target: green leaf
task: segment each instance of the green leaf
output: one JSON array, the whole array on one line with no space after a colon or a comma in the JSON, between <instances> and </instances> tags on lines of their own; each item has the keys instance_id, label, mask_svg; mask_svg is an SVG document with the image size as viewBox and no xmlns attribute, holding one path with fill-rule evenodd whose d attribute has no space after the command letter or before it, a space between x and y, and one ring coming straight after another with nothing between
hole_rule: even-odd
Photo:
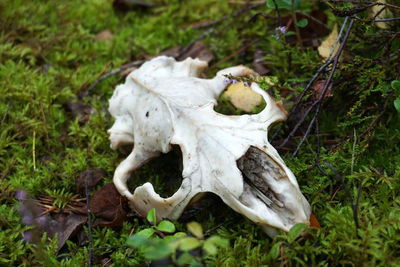
<instances>
[{"instance_id":1,"label":"green leaf","mask_svg":"<svg viewBox=\"0 0 400 267\"><path fill-rule=\"evenodd\" d=\"M200 239L203 238L203 232L202 227L199 223L195 222L191 222L187 224L187 226L188 230L195 236Z\"/></svg>"},{"instance_id":2,"label":"green leaf","mask_svg":"<svg viewBox=\"0 0 400 267\"><path fill-rule=\"evenodd\" d=\"M229 240L225 238L218 236L214 235L207 239L207 241L209 241L218 246L224 248L228 248L230 245Z\"/></svg>"},{"instance_id":3,"label":"green leaf","mask_svg":"<svg viewBox=\"0 0 400 267\"><path fill-rule=\"evenodd\" d=\"M156 221L156 217L155 208L152 208L148 213L147 218L148 222L152 225L155 225Z\"/></svg>"},{"instance_id":4,"label":"green leaf","mask_svg":"<svg viewBox=\"0 0 400 267\"><path fill-rule=\"evenodd\" d=\"M178 232L173 235L173 236L177 238L187 237L186 236L188 235L184 232Z\"/></svg>"},{"instance_id":5,"label":"green leaf","mask_svg":"<svg viewBox=\"0 0 400 267\"><path fill-rule=\"evenodd\" d=\"M137 234L130 236L127 241L127 244L132 247L137 248L144 245L148 243L149 240L145 236Z\"/></svg>"},{"instance_id":6,"label":"green leaf","mask_svg":"<svg viewBox=\"0 0 400 267\"><path fill-rule=\"evenodd\" d=\"M136 235L138 235L142 236L146 238L150 238L154 233L156 231L152 228L147 228L145 229L144 229L138 232Z\"/></svg>"},{"instance_id":7,"label":"green leaf","mask_svg":"<svg viewBox=\"0 0 400 267\"><path fill-rule=\"evenodd\" d=\"M297 23L297 27L298 26L302 28L306 27L308 24L308 20L305 18L300 19Z\"/></svg>"},{"instance_id":8,"label":"green leaf","mask_svg":"<svg viewBox=\"0 0 400 267\"><path fill-rule=\"evenodd\" d=\"M178 259L177 262L178 266L183 266L187 264L191 264L192 262L193 260L194 262L194 257L189 253L188 252L184 252Z\"/></svg>"},{"instance_id":9,"label":"green leaf","mask_svg":"<svg viewBox=\"0 0 400 267\"><path fill-rule=\"evenodd\" d=\"M203 245L203 250L207 253L205 254L215 255L217 252L217 248L213 242L208 239L208 240L205 241Z\"/></svg>"},{"instance_id":10,"label":"green leaf","mask_svg":"<svg viewBox=\"0 0 400 267\"><path fill-rule=\"evenodd\" d=\"M291 0L275 0L275 3L274 4L274 0L268 0L267 3L267 7L275 9L275 4L276 3L279 9L284 9L291 10L292 2ZM294 3L294 8L296 9L299 7L301 0L295 0Z\"/></svg>"},{"instance_id":11,"label":"green leaf","mask_svg":"<svg viewBox=\"0 0 400 267\"><path fill-rule=\"evenodd\" d=\"M400 98L398 98L394 100L394 106L399 113L400 111Z\"/></svg>"},{"instance_id":12,"label":"green leaf","mask_svg":"<svg viewBox=\"0 0 400 267\"><path fill-rule=\"evenodd\" d=\"M175 226L172 222L168 221L161 221L156 228L160 231L168 233L172 233L176 231Z\"/></svg>"},{"instance_id":13,"label":"green leaf","mask_svg":"<svg viewBox=\"0 0 400 267\"><path fill-rule=\"evenodd\" d=\"M165 240L160 239L158 240L153 240L154 244L151 245L146 247L143 251L143 256L147 259L153 260L156 259L161 259L166 257L170 255L171 254L171 250L168 244Z\"/></svg>"},{"instance_id":14,"label":"green leaf","mask_svg":"<svg viewBox=\"0 0 400 267\"><path fill-rule=\"evenodd\" d=\"M279 255L280 251L280 247L282 243L283 242L278 242L274 244L270 250L269 255L272 259L277 259Z\"/></svg>"},{"instance_id":15,"label":"green leaf","mask_svg":"<svg viewBox=\"0 0 400 267\"><path fill-rule=\"evenodd\" d=\"M181 239L179 243L179 248L184 251L188 251L196 248L200 246L201 244L199 240L193 237L187 237L182 239Z\"/></svg>"},{"instance_id":16,"label":"green leaf","mask_svg":"<svg viewBox=\"0 0 400 267\"><path fill-rule=\"evenodd\" d=\"M307 227L307 225L303 223L299 223L297 224L296 224L289 230L288 235L288 241L289 243L293 242L296 238L300 236L300 235Z\"/></svg>"},{"instance_id":17,"label":"green leaf","mask_svg":"<svg viewBox=\"0 0 400 267\"><path fill-rule=\"evenodd\" d=\"M391 83L392 88L396 90L400 90L400 81L398 80L393 80Z\"/></svg>"}]
</instances>

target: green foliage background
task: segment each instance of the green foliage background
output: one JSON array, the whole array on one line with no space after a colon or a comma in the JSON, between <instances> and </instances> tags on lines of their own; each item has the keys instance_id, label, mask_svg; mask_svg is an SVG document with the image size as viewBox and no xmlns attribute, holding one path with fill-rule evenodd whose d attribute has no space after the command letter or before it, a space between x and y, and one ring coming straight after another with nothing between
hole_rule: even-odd
<instances>
[{"instance_id":1,"label":"green foliage background","mask_svg":"<svg viewBox=\"0 0 400 267\"><path fill-rule=\"evenodd\" d=\"M3 174L14 160L16 164L0 182L0 265L21 266L87 266L89 250L68 240L66 252L56 255L56 240L48 241L45 235L40 244L24 243L23 232L30 228L21 223L14 194L19 188L28 191L31 196L54 195L62 202L75 193L75 177L85 169L100 168L107 172L105 183L111 181L114 170L123 156L110 149L106 130L113 124L106 112L107 104L119 77L112 77L99 84L84 101L96 110L89 121L83 125L66 112L64 107L67 101L93 82L106 65L108 71L144 54L153 55L177 45L186 45L203 31L183 26L200 21L214 20L230 13L237 8L224 1L163 1L161 6L147 10L139 8L126 12L115 11L111 0L61 1L0 0L0 115L4 120L0 126L0 169ZM321 225L320 230L311 233L312 238L292 240L284 232L272 240L253 223L224 208L227 212L220 217L220 205L195 214L195 219L201 223L205 231L221 223L226 222L216 233L230 240L231 247L203 260L211 266L254 266L287 264L291 266L306 265L398 266L400 261L400 117L392 105L394 97L390 84L398 75L397 68L399 43L396 39L388 52L384 53L387 42L400 28L398 24L392 24L390 29L381 30L371 23L356 21L339 68L334 77L333 96L325 101L319 119L321 133L330 133L329 139L339 142L346 136L357 138L347 139L335 149L323 144L320 160L328 162L345 178L354 199L357 195L357 187L361 184L358 208L360 228L356 230L349 200L331 170L325 169L329 176L325 176L316 168L309 170L316 157L316 140L312 135L295 159L290 159L290 153L282 154L289 168L293 170L304 193ZM276 24L272 19L260 18L254 22L247 22L250 16L261 10L275 16L275 10L264 5L255 10L247 11L216 26L215 33L204 40L215 56L214 63L230 55L256 38L262 38L258 44L267 52L266 59L272 75L277 76L279 86L288 88L298 95L322 63L317 52L308 49L304 52L274 38ZM161 195L169 195L166 182L172 178L180 179L179 170L169 170L161 160L150 163L137 172L132 188L147 180L152 182ZM139 230L144 228L143 221L135 218L124 223L123 229L93 228L94 248L124 245L133 226ZM132 248L121 248L108 255L115 266L137 266L145 260ZM335 22L342 22L343 18L335 17L326 4L303 1L298 8L305 13L319 7L328 15L328 26L332 29ZM252 53L237 54L206 73L211 76L220 68L238 64L251 65ZM101 42L93 41L97 34L106 28L113 33L113 39ZM221 100L220 111L229 111L229 104ZM184 224L177 222L177 230L185 231ZM100 259L103 251L98 249L94 254ZM162 158L175 162L174 155ZM370 126L379 114L378 121ZM367 17L367 11L359 15ZM279 98L279 89L274 92ZM292 99L282 98L287 103ZM367 133L358 138L367 129Z\"/></svg>"}]
</instances>

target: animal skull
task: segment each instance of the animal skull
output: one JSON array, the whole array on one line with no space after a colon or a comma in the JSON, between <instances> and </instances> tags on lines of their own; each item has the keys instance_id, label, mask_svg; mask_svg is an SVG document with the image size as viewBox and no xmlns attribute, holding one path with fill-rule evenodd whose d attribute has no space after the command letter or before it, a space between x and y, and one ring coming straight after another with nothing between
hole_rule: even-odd
<instances>
[{"instance_id":1,"label":"animal skull","mask_svg":"<svg viewBox=\"0 0 400 267\"><path fill-rule=\"evenodd\" d=\"M124 84L118 86L109 102L109 111L116 121L108 131L112 149L116 149L122 145L135 144L132 152L115 170L114 183L119 192L129 199L131 207L144 217L150 209L155 208L158 219L178 219L185 208L193 198L205 192L216 193L228 206L257 223L272 237L276 232L275 228L287 231L295 224L300 222L308 224L311 211L307 201L300 191L296 178L267 139L268 128L274 123L286 119L286 111L255 83L251 83L251 89L262 96L266 102L266 108L257 115L228 116L217 113L213 109L217 98L225 88L224 75L243 76L249 75L252 71L244 66L238 66L220 70L213 79L204 79L197 77L207 66L206 62L190 58L180 62L168 57L160 56L149 61L130 73ZM173 144L178 145L182 151L183 163L183 181L178 191L168 198L162 198L155 191L150 182L136 188L133 194L128 190L126 182L132 172L154 157L170 151Z\"/></svg>"}]
</instances>

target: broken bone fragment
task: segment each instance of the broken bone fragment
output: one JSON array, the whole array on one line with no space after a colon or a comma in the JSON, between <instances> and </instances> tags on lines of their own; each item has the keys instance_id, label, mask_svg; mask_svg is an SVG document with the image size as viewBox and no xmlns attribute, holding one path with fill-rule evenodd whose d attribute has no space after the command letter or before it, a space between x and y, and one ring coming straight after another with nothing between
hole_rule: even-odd
<instances>
[{"instance_id":1,"label":"broken bone fragment","mask_svg":"<svg viewBox=\"0 0 400 267\"><path fill-rule=\"evenodd\" d=\"M263 97L267 105L259 114L236 116L228 116L217 113L213 109L218 97L225 88L225 75L246 76L253 72L242 65L220 70L213 79L203 79L198 76L207 66L206 62L190 58L180 62L170 57L160 56L149 61L130 73L123 84L117 86L109 103L109 111L116 121L108 131L112 149L125 145L134 145L130 155L120 163L114 174L114 183L119 192L130 200L130 207L144 217L150 209L155 208L158 219L178 219L187 205L199 195L209 191L216 194L230 207L261 226L272 237L278 228L286 232L296 223L309 223L311 211L310 206L300 190L295 177L269 142L267 136L269 127L273 124L286 119L286 114L280 105L276 102L254 82L250 85L252 90ZM149 182L137 187L132 194L127 187L127 181L131 173L153 158L172 149L172 145L178 145L182 151L183 167L183 181L178 191L168 198L160 197Z\"/></svg>"}]
</instances>

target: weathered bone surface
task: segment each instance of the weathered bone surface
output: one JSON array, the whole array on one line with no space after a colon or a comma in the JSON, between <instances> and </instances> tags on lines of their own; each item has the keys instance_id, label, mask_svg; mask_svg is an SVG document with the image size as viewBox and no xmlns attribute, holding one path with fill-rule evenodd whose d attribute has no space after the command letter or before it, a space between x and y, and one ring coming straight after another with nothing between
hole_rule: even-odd
<instances>
[{"instance_id":1,"label":"weathered bone surface","mask_svg":"<svg viewBox=\"0 0 400 267\"><path fill-rule=\"evenodd\" d=\"M254 82L250 88L264 97L266 104L265 109L257 115L227 116L218 113L213 110L217 98L225 88L224 75L245 76L253 71L245 67L238 66L220 70L213 79L199 79L198 74L208 66L205 62L190 58L178 63L172 58L162 56L152 59L130 73L124 84L118 86L109 102L109 111L115 119L114 125L109 129L111 148L116 149L125 144L134 144L132 152L115 170L114 182L120 193L129 199L131 208L144 216L152 208L156 208L158 218L177 219L191 200L197 195L206 192L216 193L228 206L257 223L271 236L276 232L275 228L287 231L295 224L301 222L308 224L311 211L307 201L300 191L296 178L267 139L268 128L275 122L286 119L286 113L272 98ZM168 153L174 144L181 147L183 162L183 182L177 192L168 198L162 198L154 190L152 184L147 183L136 188L133 194L129 191L126 184L130 174L146 162L162 153Z\"/></svg>"}]
</instances>

